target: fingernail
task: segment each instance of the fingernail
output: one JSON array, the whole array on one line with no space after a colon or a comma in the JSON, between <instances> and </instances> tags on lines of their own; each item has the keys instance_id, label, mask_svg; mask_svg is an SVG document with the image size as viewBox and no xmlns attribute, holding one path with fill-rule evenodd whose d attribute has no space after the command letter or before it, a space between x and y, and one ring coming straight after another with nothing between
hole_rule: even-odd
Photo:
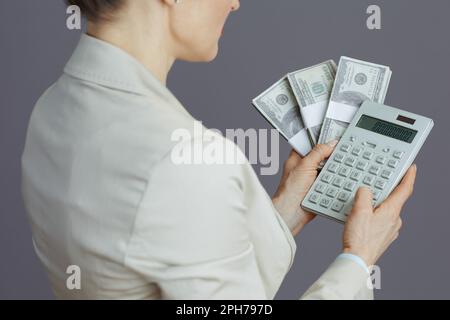
<instances>
[{"instance_id":1,"label":"fingernail","mask_svg":"<svg viewBox=\"0 0 450 320\"><path fill-rule=\"evenodd\" d=\"M333 140L329 142L328 141L328 145L333 148L338 144L338 140Z\"/></svg>"},{"instance_id":2,"label":"fingernail","mask_svg":"<svg viewBox=\"0 0 450 320\"><path fill-rule=\"evenodd\" d=\"M417 164L414 163L413 165L415 170L417 170Z\"/></svg>"}]
</instances>

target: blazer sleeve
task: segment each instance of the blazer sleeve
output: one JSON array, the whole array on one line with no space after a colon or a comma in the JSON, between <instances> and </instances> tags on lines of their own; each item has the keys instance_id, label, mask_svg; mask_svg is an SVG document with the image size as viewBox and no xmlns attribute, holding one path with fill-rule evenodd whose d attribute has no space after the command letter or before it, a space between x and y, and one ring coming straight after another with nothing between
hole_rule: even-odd
<instances>
[{"instance_id":1,"label":"blazer sleeve","mask_svg":"<svg viewBox=\"0 0 450 320\"><path fill-rule=\"evenodd\" d=\"M175 164L169 153L154 167L145 193L139 207L131 238L128 245L125 263L149 282L158 284L163 299L274 299L273 291L267 288L259 269L246 218L246 208L243 189L242 168L239 164ZM364 289L368 273L354 262L338 258L305 294L301 299L343 299L370 298L370 292Z\"/></svg>"},{"instance_id":2,"label":"blazer sleeve","mask_svg":"<svg viewBox=\"0 0 450 320\"><path fill-rule=\"evenodd\" d=\"M307 291L301 298L305 300L373 300L373 289L369 287L370 275L362 267L352 260L344 259L336 259L321 276Z\"/></svg>"},{"instance_id":3,"label":"blazer sleeve","mask_svg":"<svg viewBox=\"0 0 450 320\"><path fill-rule=\"evenodd\" d=\"M161 291L161 296L165 299L271 299L266 291L258 266L254 248L250 238L246 217L246 210L241 174L240 164L174 164L172 157L168 155L160 161L152 172L146 193L142 199L131 239L127 249L126 264L152 283L156 283Z\"/></svg>"}]
</instances>

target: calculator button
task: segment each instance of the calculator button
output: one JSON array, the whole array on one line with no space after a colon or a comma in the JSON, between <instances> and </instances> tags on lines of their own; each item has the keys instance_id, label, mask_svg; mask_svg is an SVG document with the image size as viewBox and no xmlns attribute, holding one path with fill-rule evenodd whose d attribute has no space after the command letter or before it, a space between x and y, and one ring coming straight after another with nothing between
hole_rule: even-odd
<instances>
[{"instance_id":1,"label":"calculator button","mask_svg":"<svg viewBox=\"0 0 450 320\"><path fill-rule=\"evenodd\" d=\"M335 201L332 206L331 208L333 211L340 212L344 206L345 205L341 202Z\"/></svg>"},{"instance_id":2,"label":"calculator button","mask_svg":"<svg viewBox=\"0 0 450 320\"><path fill-rule=\"evenodd\" d=\"M312 193L309 198L309 201L316 204L318 203L320 196L320 195L316 193Z\"/></svg>"},{"instance_id":3,"label":"calculator button","mask_svg":"<svg viewBox=\"0 0 450 320\"><path fill-rule=\"evenodd\" d=\"M383 190L386 185L386 182L381 180L377 180L375 183L375 188L382 190Z\"/></svg>"},{"instance_id":4,"label":"calculator button","mask_svg":"<svg viewBox=\"0 0 450 320\"><path fill-rule=\"evenodd\" d=\"M349 193L343 191L341 192L340 192L338 196L338 200L345 202L349 199L350 195Z\"/></svg>"},{"instance_id":5,"label":"calculator button","mask_svg":"<svg viewBox=\"0 0 450 320\"><path fill-rule=\"evenodd\" d=\"M344 186L344 189L351 192L355 189L356 183L352 181L347 181Z\"/></svg>"},{"instance_id":6,"label":"calculator button","mask_svg":"<svg viewBox=\"0 0 450 320\"><path fill-rule=\"evenodd\" d=\"M361 177L362 173L354 170L355 171L352 171L350 175L350 179L355 181L359 181L360 177Z\"/></svg>"},{"instance_id":7,"label":"calculator button","mask_svg":"<svg viewBox=\"0 0 450 320\"><path fill-rule=\"evenodd\" d=\"M334 161L339 162L337 163L342 163L343 159L344 159L344 155L341 153L337 153L334 157Z\"/></svg>"},{"instance_id":8,"label":"calculator button","mask_svg":"<svg viewBox=\"0 0 450 320\"><path fill-rule=\"evenodd\" d=\"M362 154L363 149L360 147L354 147L352 151L352 154L356 156L360 156L361 152Z\"/></svg>"},{"instance_id":9,"label":"calculator button","mask_svg":"<svg viewBox=\"0 0 450 320\"><path fill-rule=\"evenodd\" d=\"M351 147L351 145L346 143L342 145L340 149L342 151L347 153L350 149Z\"/></svg>"},{"instance_id":10,"label":"calculator button","mask_svg":"<svg viewBox=\"0 0 450 320\"><path fill-rule=\"evenodd\" d=\"M389 160L387 164L388 166L392 168L396 168L399 162L396 160Z\"/></svg>"},{"instance_id":11,"label":"calculator button","mask_svg":"<svg viewBox=\"0 0 450 320\"><path fill-rule=\"evenodd\" d=\"M356 159L352 157L347 157L345 161L345 165L352 167L355 165Z\"/></svg>"},{"instance_id":12,"label":"calculator button","mask_svg":"<svg viewBox=\"0 0 450 320\"><path fill-rule=\"evenodd\" d=\"M373 153L369 151L366 151L365 153L364 151L363 158L367 160L371 160L373 156Z\"/></svg>"},{"instance_id":13,"label":"calculator button","mask_svg":"<svg viewBox=\"0 0 450 320\"><path fill-rule=\"evenodd\" d=\"M369 173L373 174L374 175L378 175L379 171L380 171L380 167L373 165L369 168Z\"/></svg>"},{"instance_id":14,"label":"calculator button","mask_svg":"<svg viewBox=\"0 0 450 320\"><path fill-rule=\"evenodd\" d=\"M331 187L329 188L328 189L326 193L326 195L332 198L336 197L337 193L338 193L338 189Z\"/></svg>"},{"instance_id":15,"label":"calculator button","mask_svg":"<svg viewBox=\"0 0 450 320\"><path fill-rule=\"evenodd\" d=\"M364 146L367 146L373 149L374 149L378 146L376 144L370 141L366 141L362 143Z\"/></svg>"},{"instance_id":16,"label":"calculator button","mask_svg":"<svg viewBox=\"0 0 450 320\"><path fill-rule=\"evenodd\" d=\"M389 153L390 149L391 148L385 147L387 148L383 148L382 151L385 153Z\"/></svg>"},{"instance_id":17,"label":"calculator button","mask_svg":"<svg viewBox=\"0 0 450 320\"><path fill-rule=\"evenodd\" d=\"M324 194L323 193L325 192L326 186L325 184L320 183L316 185L315 190L316 192Z\"/></svg>"},{"instance_id":18,"label":"calculator button","mask_svg":"<svg viewBox=\"0 0 450 320\"><path fill-rule=\"evenodd\" d=\"M374 201L378 201L381 195L381 192L377 190L375 190L372 192L373 198Z\"/></svg>"},{"instance_id":19,"label":"calculator button","mask_svg":"<svg viewBox=\"0 0 450 320\"><path fill-rule=\"evenodd\" d=\"M351 170L347 167L341 167L338 174L341 176L346 177L349 175L350 171Z\"/></svg>"},{"instance_id":20,"label":"calculator button","mask_svg":"<svg viewBox=\"0 0 450 320\"><path fill-rule=\"evenodd\" d=\"M392 175L393 174L392 171L387 170L383 170L381 174L381 177L387 179L389 179Z\"/></svg>"},{"instance_id":21,"label":"calculator button","mask_svg":"<svg viewBox=\"0 0 450 320\"><path fill-rule=\"evenodd\" d=\"M332 183L335 186L341 188L344 183L344 179L343 179L340 177L335 177Z\"/></svg>"},{"instance_id":22,"label":"calculator button","mask_svg":"<svg viewBox=\"0 0 450 320\"><path fill-rule=\"evenodd\" d=\"M393 156L393 157L397 159L401 159L403 157L404 153L405 152L399 151L394 151Z\"/></svg>"},{"instance_id":23,"label":"calculator button","mask_svg":"<svg viewBox=\"0 0 450 320\"><path fill-rule=\"evenodd\" d=\"M321 181L328 183L330 183L333 177L334 176L328 173L326 173L322 176Z\"/></svg>"},{"instance_id":24,"label":"calculator button","mask_svg":"<svg viewBox=\"0 0 450 320\"><path fill-rule=\"evenodd\" d=\"M356 168L363 171L366 170L366 169L368 165L368 163L364 161L358 161L357 166L356 164Z\"/></svg>"},{"instance_id":25,"label":"calculator button","mask_svg":"<svg viewBox=\"0 0 450 320\"><path fill-rule=\"evenodd\" d=\"M327 169L329 172L336 173L339 167L339 165L335 163L330 163L330 164Z\"/></svg>"},{"instance_id":26,"label":"calculator button","mask_svg":"<svg viewBox=\"0 0 450 320\"><path fill-rule=\"evenodd\" d=\"M323 208L328 208L330 205L332 200L328 198L322 198L320 202L320 206L325 207Z\"/></svg>"},{"instance_id":27,"label":"calculator button","mask_svg":"<svg viewBox=\"0 0 450 320\"><path fill-rule=\"evenodd\" d=\"M384 165L386 161L386 158L382 156L378 156L376 159L376 162L379 164Z\"/></svg>"},{"instance_id":28,"label":"calculator button","mask_svg":"<svg viewBox=\"0 0 450 320\"><path fill-rule=\"evenodd\" d=\"M371 148L374 149L378 148L377 147L377 142L376 144L373 140L371 141L366 141L366 145Z\"/></svg>"},{"instance_id":29,"label":"calculator button","mask_svg":"<svg viewBox=\"0 0 450 320\"><path fill-rule=\"evenodd\" d=\"M363 183L366 185L371 186L373 184L374 178L375 177L369 176L365 176L363 180Z\"/></svg>"}]
</instances>

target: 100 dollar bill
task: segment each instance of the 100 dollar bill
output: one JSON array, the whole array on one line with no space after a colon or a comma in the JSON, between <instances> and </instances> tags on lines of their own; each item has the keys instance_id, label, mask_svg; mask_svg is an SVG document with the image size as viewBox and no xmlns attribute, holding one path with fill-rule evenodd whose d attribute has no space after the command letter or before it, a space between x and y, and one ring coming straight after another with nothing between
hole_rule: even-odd
<instances>
[{"instance_id":1,"label":"100 dollar bill","mask_svg":"<svg viewBox=\"0 0 450 320\"><path fill-rule=\"evenodd\" d=\"M365 100L369 100L379 103L383 103L385 99L392 73L389 67L371 63L347 57L341 57L338 68L333 88L324 121L322 127L319 139L319 143L323 144L335 140L339 140L353 118L357 110Z\"/></svg>"},{"instance_id":2,"label":"100 dollar bill","mask_svg":"<svg viewBox=\"0 0 450 320\"><path fill-rule=\"evenodd\" d=\"M300 112L309 136L313 145L317 144L330 97L336 74L336 65L333 60L329 60L311 67L296 71L288 74L289 82L300 108Z\"/></svg>"},{"instance_id":3,"label":"100 dollar bill","mask_svg":"<svg viewBox=\"0 0 450 320\"><path fill-rule=\"evenodd\" d=\"M280 133L300 155L305 156L310 152L312 147L301 116L297 101L294 96L287 77L283 77L268 89L253 100L253 104L258 110Z\"/></svg>"}]
</instances>

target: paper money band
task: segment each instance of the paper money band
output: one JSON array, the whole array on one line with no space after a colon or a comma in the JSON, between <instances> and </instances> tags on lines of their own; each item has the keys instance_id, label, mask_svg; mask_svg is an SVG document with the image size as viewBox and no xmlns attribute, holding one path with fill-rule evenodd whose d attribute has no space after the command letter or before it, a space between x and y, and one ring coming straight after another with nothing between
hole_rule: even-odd
<instances>
[{"instance_id":1,"label":"paper money band","mask_svg":"<svg viewBox=\"0 0 450 320\"><path fill-rule=\"evenodd\" d=\"M324 118L327 110L328 101L321 101L323 102L318 102L300 109L303 120L306 127L309 128L315 127L323 123Z\"/></svg>"},{"instance_id":2,"label":"paper money band","mask_svg":"<svg viewBox=\"0 0 450 320\"><path fill-rule=\"evenodd\" d=\"M302 129L302 130L298 132L295 136L288 140L289 144L302 156L306 156L311 150L311 146L309 142L309 138L306 129Z\"/></svg>"},{"instance_id":3,"label":"paper money band","mask_svg":"<svg viewBox=\"0 0 450 320\"><path fill-rule=\"evenodd\" d=\"M337 102L330 101L327 112L326 113L326 117L329 118L349 123L351 122L354 116L358 109L358 107L356 107L340 103L335 103Z\"/></svg>"}]
</instances>

